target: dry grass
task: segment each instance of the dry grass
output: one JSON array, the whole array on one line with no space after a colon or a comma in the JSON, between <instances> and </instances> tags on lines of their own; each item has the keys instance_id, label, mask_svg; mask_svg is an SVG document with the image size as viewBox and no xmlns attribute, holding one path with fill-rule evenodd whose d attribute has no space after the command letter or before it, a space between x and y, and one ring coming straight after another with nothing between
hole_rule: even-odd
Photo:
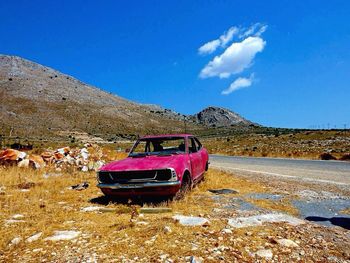
<instances>
[{"instance_id":1,"label":"dry grass","mask_svg":"<svg viewBox=\"0 0 350 263\"><path fill-rule=\"evenodd\" d=\"M341 211L340 212L340 213L345 214L346 214L350 215L350 208L346 208L348 209L345 209Z\"/></svg>"},{"instance_id":2,"label":"dry grass","mask_svg":"<svg viewBox=\"0 0 350 263\"><path fill-rule=\"evenodd\" d=\"M213 201L212 194L206 190L216 188L233 188L239 191L239 195L254 192L265 192L271 190L258 183L239 178L216 170L210 170L206 175L206 180L193 189L183 200L158 202L143 204L147 207L172 207L172 213L138 215L137 210L143 205L135 203L127 204L115 202L106 203L100 192L95 186L95 174L78 172L65 173L45 179L42 174L55 171L35 171L15 168L0 169L0 182L5 191L0 197L0 221L2 225L0 231L0 261L13 262L36 262L45 260L57 262L78 261L92 259L96 256L100 261L121 261L123 256L129 259L137 257L136 261L153 262L159 260L160 255L167 254L169 258L175 259L179 262L185 261L183 257L192 255L197 256L207 257L211 250L219 246L226 246L231 248L221 253L228 259L242 259L252 257L247 251L247 246L252 246L251 251L267 242L269 236L274 235L276 231L284 232L283 226L276 230L274 227L259 227L252 229L247 233L247 229L235 230L230 237L221 234L221 230L226 227L226 220L213 213L213 209L219 205ZM176 213L187 215L204 216L210 219L212 223L207 227L184 227L173 221L172 216ZM57 230L76 230L81 232L80 238L72 241L51 242L42 240ZM97 205L115 209L111 212L82 212L80 208ZM69 186L83 182L87 181L91 186L87 189L82 191L68 190ZM6 221L16 214L22 214L24 222L6 225ZM294 212L284 204L280 205L268 205L269 209L290 212ZM39 240L29 243L24 240L37 232L44 232ZM9 245L14 237L21 237L22 241L17 245ZM164 226L168 226L172 229L171 233L164 233ZM30 191L23 192L20 188L24 186ZM254 241L250 245L252 237Z\"/></svg>"},{"instance_id":3,"label":"dry grass","mask_svg":"<svg viewBox=\"0 0 350 263\"><path fill-rule=\"evenodd\" d=\"M329 152L338 159L345 158L350 151L350 132L340 131L330 131L309 131L279 135L247 134L241 134L234 136L222 137L207 139L202 141L210 153L216 153L228 155L248 156L259 157L280 157L295 158L320 159L321 153Z\"/></svg>"}]
</instances>

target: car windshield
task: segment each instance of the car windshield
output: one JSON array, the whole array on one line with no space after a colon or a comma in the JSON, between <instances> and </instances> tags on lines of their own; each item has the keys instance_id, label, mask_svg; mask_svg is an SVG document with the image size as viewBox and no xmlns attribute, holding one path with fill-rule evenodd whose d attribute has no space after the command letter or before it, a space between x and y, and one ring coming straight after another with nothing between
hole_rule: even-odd
<instances>
[{"instance_id":1,"label":"car windshield","mask_svg":"<svg viewBox=\"0 0 350 263\"><path fill-rule=\"evenodd\" d=\"M185 153L185 139L182 137L160 137L158 138L145 138L138 140L130 152L129 156L134 157L152 155L168 155Z\"/></svg>"}]
</instances>

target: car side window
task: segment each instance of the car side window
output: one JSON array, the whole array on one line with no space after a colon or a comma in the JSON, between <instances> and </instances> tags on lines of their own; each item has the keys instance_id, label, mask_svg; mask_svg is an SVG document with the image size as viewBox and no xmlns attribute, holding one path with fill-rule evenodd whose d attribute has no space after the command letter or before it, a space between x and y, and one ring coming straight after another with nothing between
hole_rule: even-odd
<instances>
[{"instance_id":1,"label":"car side window","mask_svg":"<svg viewBox=\"0 0 350 263\"><path fill-rule=\"evenodd\" d=\"M188 140L189 146L188 144L189 149L189 153L193 153L197 152L197 148L195 142L193 138L188 138L189 142Z\"/></svg>"},{"instance_id":2,"label":"car side window","mask_svg":"<svg viewBox=\"0 0 350 263\"><path fill-rule=\"evenodd\" d=\"M201 149L202 147L202 145L197 138L194 138L197 150L197 151Z\"/></svg>"}]
</instances>

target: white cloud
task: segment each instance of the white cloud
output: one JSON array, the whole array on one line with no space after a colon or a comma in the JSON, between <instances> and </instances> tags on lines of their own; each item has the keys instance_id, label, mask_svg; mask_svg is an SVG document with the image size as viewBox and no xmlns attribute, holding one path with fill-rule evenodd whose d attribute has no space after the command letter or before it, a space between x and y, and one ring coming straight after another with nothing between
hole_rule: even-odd
<instances>
[{"instance_id":1,"label":"white cloud","mask_svg":"<svg viewBox=\"0 0 350 263\"><path fill-rule=\"evenodd\" d=\"M199 54L203 55L204 54L210 54L214 52L220 45L221 41L217 39L209 42L208 42L200 47L198 50Z\"/></svg>"},{"instance_id":2,"label":"white cloud","mask_svg":"<svg viewBox=\"0 0 350 263\"><path fill-rule=\"evenodd\" d=\"M221 46L222 47L226 47L227 44L232 41L234 35L238 33L239 31L240 30L236 27L231 27L229 30L220 36Z\"/></svg>"},{"instance_id":3,"label":"white cloud","mask_svg":"<svg viewBox=\"0 0 350 263\"><path fill-rule=\"evenodd\" d=\"M265 25L261 26L261 27L255 34L255 36L260 36L267 30L268 26L266 25Z\"/></svg>"},{"instance_id":4,"label":"white cloud","mask_svg":"<svg viewBox=\"0 0 350 263\"><path fill-rule=\"evenodd\" d=\"M240 77L238 78L233 82L231 84L226 90L223 90L221 94L223 95L227 95L239 89L244 88L251 86L254 80L254 74L251 74L249 78L244 78Z\"/></svg>"},{"instance_id":5,"label":"white cloud","mask_svg":"<svg viewBox=\"0 0 350 263\"><path fill-rule=\"evenodd\" d=\"M203 45L198 49L198 53L201 55L210 54L212 53L220 46L224 48L228 43L232 41L234 35L237 34L238 34L239 30L237 27L230 27L228 31L224 32L219 38L208 42Z\"/></svg>"},{"instance_id":6,"label":"white cloud","mask_svg":"<svg viewBox=\"0 0 350 263\"><path fill-rule=\"evenodd\" d=\"M254 37L249 37L245 39L241 42L233 43L220 55L217 56L204 67L201 71L199 76L202 78L206 78L213 77L217 76L221 78L227 78L234 74L240 73L251 65L256 54L264 49L266 43L263 39L258 36Z\"/></svg>"},{"instance_id":7,"label":"white cloud","mask_svg":"<svg viewBox=\"0 0 350 263\"><path fill-rule=\"evenodd\" d=\"M255 23L247 29L242 33L239 36L240 39L245 38L249 36L259 36L266 31L267 27L268 26L260 23Z\"/></svg>"}]
</instances>

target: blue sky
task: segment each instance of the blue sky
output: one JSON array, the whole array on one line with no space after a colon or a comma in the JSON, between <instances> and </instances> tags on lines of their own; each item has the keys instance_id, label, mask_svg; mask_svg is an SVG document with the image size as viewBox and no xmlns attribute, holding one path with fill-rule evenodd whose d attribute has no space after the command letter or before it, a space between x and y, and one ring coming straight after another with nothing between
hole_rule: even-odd
<instances>
[{"instance_id":1,"label":"blue sky","mask_svg":"<svg viewBox=\"0 0 350 263\"><path fill-rule=\"evenodd\" d=\"M0 53L20 56L54 68L88 83L137 102L158 104L182 113L192 114L210 105L226 107L255 122L268 126L308 128L312 125L318 127L350 125L350 1L138 1L4 1L0 1ZM207 49L199 49L205 44L214 40ZM249 34L248 30L255 25L257 30ZM229 37L230 29L235 32Z\"/></svg>"}]
</instances>

